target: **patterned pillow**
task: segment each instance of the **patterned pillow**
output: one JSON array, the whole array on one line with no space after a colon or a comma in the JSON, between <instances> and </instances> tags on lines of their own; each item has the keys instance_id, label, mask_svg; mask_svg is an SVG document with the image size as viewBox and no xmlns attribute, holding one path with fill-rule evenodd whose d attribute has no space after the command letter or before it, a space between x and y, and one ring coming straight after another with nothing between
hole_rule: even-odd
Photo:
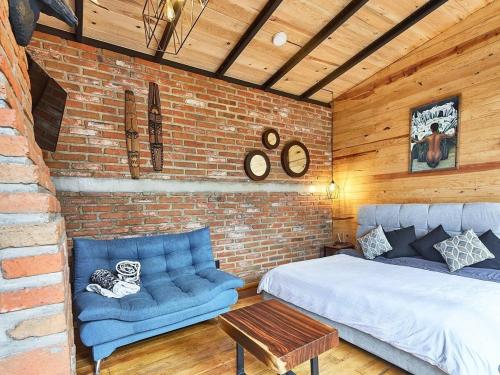
<instances>
[{"instance_id":1,"label":"patterned pillow","mask_svg":"<svg viewBox=\"0 0 500 375\"><path fill-rule=\"evenodd\" d=\"M378 256L388 251L393 250L385 235L381 225L378 226L378 227L372 230L363 236L357 239L361 247L364 254L367 259L373 259Z\"/></svg>"},{"instance_id":2,"label":"patterned pillow","mask_svg":"<svg viewBox=\"0 0 500 375\"><path fill-rule=\"evenodd\" d=\"M434 244L434 248L439 251L439 252L445 260L451 272L453 272L466 266L472 265L485 260L494 258L494 256L484 245L472 229L471 229L464 232L463 234L455 236L441 242Z\"/></svg>"}]
</instances>

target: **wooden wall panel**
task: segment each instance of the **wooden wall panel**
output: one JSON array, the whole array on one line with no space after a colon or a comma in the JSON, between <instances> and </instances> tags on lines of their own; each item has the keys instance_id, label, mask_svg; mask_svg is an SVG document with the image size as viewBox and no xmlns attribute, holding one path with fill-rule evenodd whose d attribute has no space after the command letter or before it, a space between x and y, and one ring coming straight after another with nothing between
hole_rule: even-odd
<instances>
[{"instance_id":1,"label":"wooden wall panel","mask_svg":"<svg viewBox=\"0 0 500 375\"><path fill-rule=\"evenodd\" d=\"M333 104L333 160L335 180L341 185L341 196L334 206L334 233L345 232L353 237L357 224L357 211L360 205L374 203L413 203L491 201L500 202L500 2L495 2L480 10L357 86L340 96ZM461 94L458 170L425 172L420 174L408 174L409 152L409 128L410 108L457 94Z\"/></svg>"}]
</instances>

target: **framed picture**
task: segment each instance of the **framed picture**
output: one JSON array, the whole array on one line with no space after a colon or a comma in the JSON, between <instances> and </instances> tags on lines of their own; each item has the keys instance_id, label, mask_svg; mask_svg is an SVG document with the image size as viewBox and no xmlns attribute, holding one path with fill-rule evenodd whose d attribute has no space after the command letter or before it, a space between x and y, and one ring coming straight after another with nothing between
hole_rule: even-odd
<instances>
[{"instance_id":1,"label":"framed picture","mask_svg":"<svg viewBox=\"0 0 500 375\"><path fill-rule=\"evenodd\" d=\"M457 159L459 146L458 141L459 119L459 108L460 96L455 96L411 109L410 114L410 158L409 169L410 173L449 169L456 169L458 166Z\"/></svg>"}]
</instances>

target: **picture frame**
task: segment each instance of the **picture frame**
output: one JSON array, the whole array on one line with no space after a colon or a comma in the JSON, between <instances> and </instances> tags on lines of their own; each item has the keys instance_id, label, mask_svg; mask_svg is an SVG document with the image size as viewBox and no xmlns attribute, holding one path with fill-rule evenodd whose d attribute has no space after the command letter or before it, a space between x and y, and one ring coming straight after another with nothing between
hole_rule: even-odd
<instances>
[{"instance_id":1,"label":"picture frame","mask_svg":"<svg viewBox=\"0 0 500 375\"><path fill-rule=\"evenodd\" d=\"M460 147L459 139L460 123L460 110L461 96L457 94L425 104L411 108L409 119L410 124L409 143L409 173L416 173L429 172L458 169L458 158Z\"/></svg>"}]
</instances>

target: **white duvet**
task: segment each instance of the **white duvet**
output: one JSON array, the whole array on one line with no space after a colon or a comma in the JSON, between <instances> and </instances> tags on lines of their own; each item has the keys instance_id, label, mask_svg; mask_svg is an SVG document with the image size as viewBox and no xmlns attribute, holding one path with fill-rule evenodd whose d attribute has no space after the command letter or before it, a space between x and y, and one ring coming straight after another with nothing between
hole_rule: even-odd
<instances>
[{"instance_id":1,"label":"white duvet","mask_svg":"<svg viewBox=\"0 0 500 375\"><path fill-rule=\"evenodd\" d=\"M262 279L259 285L259 292L264 291L307 310L362 331L437 366L451 375L499 375L500 357L500 283L484 281L408 267L385 264L345 255L328 257L284 265L271 270Z\"/></svg>"}]
</instances>

